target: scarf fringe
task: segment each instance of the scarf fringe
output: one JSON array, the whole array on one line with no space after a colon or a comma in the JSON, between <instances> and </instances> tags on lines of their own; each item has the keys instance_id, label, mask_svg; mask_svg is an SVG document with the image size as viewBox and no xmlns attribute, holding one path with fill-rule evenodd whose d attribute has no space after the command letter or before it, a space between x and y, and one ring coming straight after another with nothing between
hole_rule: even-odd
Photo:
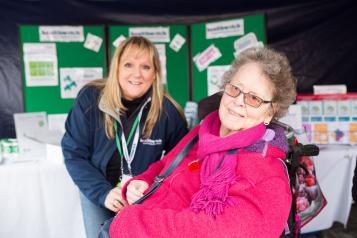
<instances>
[{"instance_id":1,"label":"scarf fringe","mask_svg":"<svg viewBox=\"0 0 357 238\"><path fill-rule=\"evenodd\" d=\"M235 168L226 167L220 169L215 173L210 176L206 181L202 183L200 189L192 198L190 209L197 213L204 210L207 215L215 216L223 213L224 209L226 205L232 205L236 204L236 201L228 195L228 191L231 184L235 182L236 177L235 172Z\"/></svg>"}]
</instances>

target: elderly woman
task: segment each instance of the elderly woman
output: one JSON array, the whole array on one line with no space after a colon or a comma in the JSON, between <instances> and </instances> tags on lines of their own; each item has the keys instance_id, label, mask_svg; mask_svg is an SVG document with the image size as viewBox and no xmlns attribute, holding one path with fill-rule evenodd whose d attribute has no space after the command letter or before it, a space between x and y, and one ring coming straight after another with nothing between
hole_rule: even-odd
<instances>
[{"instance_id":1,"label":"elderly woman","mask_svg":"<svg viewBox=\"0 0 357 238\"><path fill-rule=\"evenodd\" d=\"M209 114L199 126L190 131L167 156L155 163L145 172L127 182L122 191L124 197L131 205L144 194L156 176L166 169L173 159L192 138L198 136L198 140L179 165L154 193L141 204L128 206L121 210L112 223L110 229L111 237L226 237L278 237L283 231L287 221L292 201L288 178L283 162L288 145L282 128L269 124L273 118L282 116L287 110L290 104L294 102L296 94L296 86L287 58L282 54L267 48L251 48L241 53L224 76L226 83L218 111Z\"/></svg>"}]
</instances>

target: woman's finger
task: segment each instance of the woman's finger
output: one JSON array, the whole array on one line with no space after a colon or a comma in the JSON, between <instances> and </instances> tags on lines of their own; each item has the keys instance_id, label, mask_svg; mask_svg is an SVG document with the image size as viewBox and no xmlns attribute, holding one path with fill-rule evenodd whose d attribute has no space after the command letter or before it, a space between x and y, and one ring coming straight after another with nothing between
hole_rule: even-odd
<instances>
[{"instance_id":1,"label":"woman's finger","mask_svg":"<svg viewBox=\"0 0 357 238\"><path fill-rule=\"evenodd\" d=\"M128 193L135 196L141 196L144 194L140 191L135 189L128 189L127 191L127 195Z\"/></svg>"},{"instance_id":2,"label":"woman's finger","mask_svg":"<svg viewBox=\"0 0 357 238\"><path fill-rule=\"evenodd\" d=\"M114 199L113 202L113 207L118 210L121 210L124 206L124 205L120 200L116 199Z\"/></svg>"},{"instance_id":3,"label":"woman's finger","mask_svg":"<svg viewBox=\"0 0 357 238\"><path fill-rule=\"evenodd\" d=\"M135 195L131 194L129 195L127 195L127 199L129 204L131 204L135 203L138 199L142 197L142 195L140 196Z\"/></svg>"}]
</instances>

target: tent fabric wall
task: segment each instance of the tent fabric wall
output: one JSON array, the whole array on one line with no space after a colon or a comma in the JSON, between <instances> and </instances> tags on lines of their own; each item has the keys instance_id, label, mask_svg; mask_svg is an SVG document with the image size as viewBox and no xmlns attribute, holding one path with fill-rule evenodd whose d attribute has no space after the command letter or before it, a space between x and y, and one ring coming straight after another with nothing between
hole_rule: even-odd
<instances>
[{"instance_id":1,"label":"tent fabric wall","mask_svg":"<svg viewBox=\"0 0 357 238\"><path fill-rule=\"evenodd\" d=\"M156 24L190 24L198 22L236 17L257 12L262 12L266 14L267 26L267 41L270 46L286 53L291 62L294 73L298 81L298 92L303 93L311 93L313 84L346 84L349 91L357 91L357 34L354 33L357 20L357 9L354 5L352 0L321 0L309 1L305 0L285 1L248 1L238 0L233 2L228 0L216 1L206 1L202 0L192 1L177 0L169 1L146 1L142 0L104 1L95 0L85 1L74 0L57 2L45 1L0 1L0 138L15 137L13 118L13 113L23 112L23 90L20 65L21 59L19 45L18 24L56 25L103 24Z\"/></svg>"}]
</instances>

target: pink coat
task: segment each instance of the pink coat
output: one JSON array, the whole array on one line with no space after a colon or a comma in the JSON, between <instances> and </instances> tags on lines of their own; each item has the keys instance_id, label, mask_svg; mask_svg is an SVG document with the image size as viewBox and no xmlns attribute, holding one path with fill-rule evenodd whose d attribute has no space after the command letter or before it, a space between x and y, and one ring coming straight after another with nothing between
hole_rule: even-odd
<instances>
[{"instance_id":1,"label":"pink coat","mask_svg":"<svg viewBox=\"0 0 357 238\"><path fill-rule=\"evenodd\" d=\"M110 234L112 238L137 237L173 238L177 237L240 237L244 238L255 237L279 237L284 229L289 213L292 200L288 179L283 162L277 158L285 158L285 153L277 147L269 146L265 157L259 152L237 151L237 165L236 169L237 179L229 189L229 195L235 199L236 204L227 206L222 214L215 217L208 215L204 212L196 213L189 209L192 195L198 191L200 184L200 170L190 163L196 159L197 143L178 167L161 185L155 192L140 205L127 206L116 216L110 228ZM190 139L198 133L198 127L190 131L171 152L160 161L156 162L146 172L134 178L152 184L154 177L163 172L177 154ZM123 195L125 196L126 187L123 188Z\"/></svg>"}]
</instances>

